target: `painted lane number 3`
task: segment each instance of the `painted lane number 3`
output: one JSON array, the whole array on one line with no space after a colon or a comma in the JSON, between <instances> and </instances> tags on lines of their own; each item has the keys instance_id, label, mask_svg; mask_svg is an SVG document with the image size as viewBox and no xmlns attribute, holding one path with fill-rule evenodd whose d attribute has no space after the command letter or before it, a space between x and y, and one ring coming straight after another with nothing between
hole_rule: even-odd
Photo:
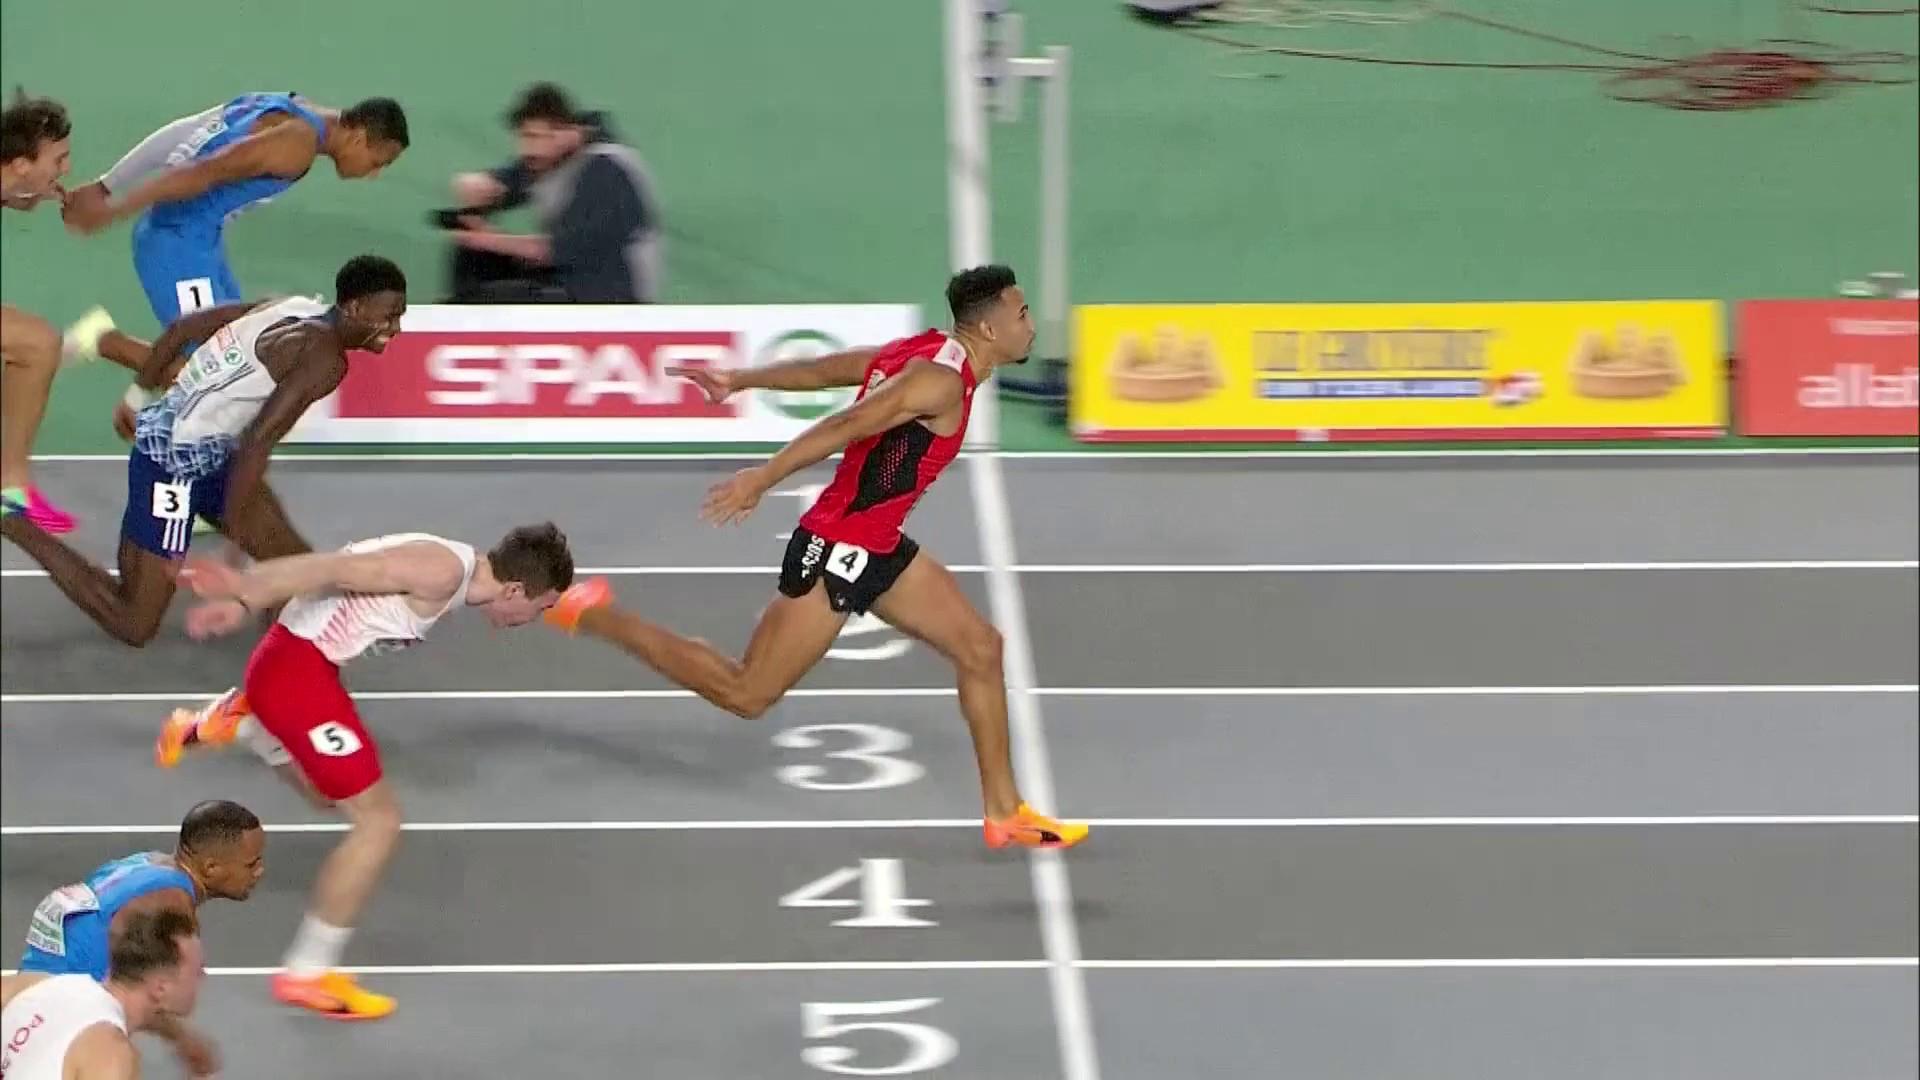
<instances>
[{"instance_id":1,"label":"painted lane number 3","mask_svg":"<svg viewBox=\"0 0 1920 1080\"><path fill-rule=\"evenodd\" d=\"M824 757L856 762L866 767L865 775L845 781L825 781L828 768L820 764L789 765L780 769L778 775L784 783L814 791L857 791L896 787L916 780L924 774L924 767L918 763L889 755L911 746L911 738L900 731L879 725L859 723L830 723L797 727L783 731L772 737L775 745L788 749L816 749L822 745L821 733L840 732L859 738L859 744L852 748L825 752Z\"/></svg>"}]
</instances>

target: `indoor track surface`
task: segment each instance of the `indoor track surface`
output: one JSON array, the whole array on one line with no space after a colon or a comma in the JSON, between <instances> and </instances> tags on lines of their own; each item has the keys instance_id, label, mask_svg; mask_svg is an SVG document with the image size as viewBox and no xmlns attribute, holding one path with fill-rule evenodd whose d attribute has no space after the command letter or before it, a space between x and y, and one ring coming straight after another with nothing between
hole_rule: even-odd
<instances>
[{"instance_id":1,"label":"indoor track surface","mask_svg":"<svg viewBox=\"0 0 1920 1080\"><path fill-rule=\"evenodd\" d=\"M170 842L181 813L204 797L239 799L271 824L267 877L250 901L204 908L212 977L197 1018L222 1044L230 1078L798 1078L843 1075L1052 1080L1299 1077L1315 1080L1903 1080L1916 1074L1917 485L1915 454L1116 457L969 456L938 483L909 525L1003 630L1021 783L1041 808L1096 822L1090 840L1065 855L985 849L971 751L944 662L881 625L852 622L833 655L762 721L741 721L681 692L609 647L535 626L503 633L454 615L424 647L348 669L412 829L346 955L400 1010L379 1024L340 1026L274 1005L265 990L336 831L242 750L156 770L151 741L165 713L234 684L254 635L196 646L179 629L180 600L160 641L133 651L97 632L13 546L4 548L4 930L11 967L36 900L109 858ZM487 546L511 524L552 517L570 536L583 569L611 574L625 604L732 650L743 647L808 486L783 487L742 527L717 532L696 519L702 493L741 460L280 460L270 478L315 545L421 529ZM126 486L121 462L42 463L39 483L83 517L80 547L110 560ZM179 1075L165 1047L146 1040L148 1076Z\"/></svg>"}]
</instances>

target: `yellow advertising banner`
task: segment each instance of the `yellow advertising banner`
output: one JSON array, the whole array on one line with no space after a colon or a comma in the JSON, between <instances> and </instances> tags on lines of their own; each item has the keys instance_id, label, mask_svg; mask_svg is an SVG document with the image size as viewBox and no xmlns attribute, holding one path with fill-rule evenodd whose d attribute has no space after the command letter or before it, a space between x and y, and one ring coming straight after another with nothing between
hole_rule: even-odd
<instances>
[{"instance_id":1,"label":"yellow advertising banner","mask_svg":"<svg viewBox=\"0 0 1920 1080\"><path fill-rule=\"evenodd\" d=\"M1075 436L1084 441L1234 441L1472 439L1596 439L1712 437L1725 430L1725 380L1718 301L1585 301L1453 304L1095 305L1076 308L1070 390L1070 419Z\"/></svg>"}]
</instances>

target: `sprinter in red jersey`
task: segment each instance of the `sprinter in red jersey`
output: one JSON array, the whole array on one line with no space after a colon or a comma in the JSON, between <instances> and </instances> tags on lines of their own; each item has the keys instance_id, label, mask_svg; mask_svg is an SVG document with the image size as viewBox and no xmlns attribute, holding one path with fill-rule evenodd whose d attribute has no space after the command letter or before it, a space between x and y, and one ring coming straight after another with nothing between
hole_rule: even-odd
<instances>
[{"instance_id":1,"label":"sprinter in red jersey","mask_svg":"<svg viewBox=\"0 0 1920 1080\"><path fill-rule=\"evenodd\" d=\"M709 492L701 516L715 525L743 522L767 492L796 472L845 450L832 481L802 517L785 553L776 596L763 613L741 660L617 607L604 577L585 581L568 590L546 616L553 625L615 644L680 686L739 716L757 719L822 659L851 614L869 612L942 653L956 668L960 705L974 744L982 784L985 839L989 846L1071 847L1086 837L1087 826L1057 822L1026 805L1015 782L1010 754L1001 636L966 597L953 574L902 532L905 518L962 447L976 387L1002 365L1025 362L1036 337L1028 306L1010 268L988 265L956 274L946 288L954 329L932 330L873 349L849 351L807 361L747 370L672 369L700 385L715 403L749 387L794 390L860 386L854 405L815 424L765 463L743 470Z\"/></svg>"}]
</instances>

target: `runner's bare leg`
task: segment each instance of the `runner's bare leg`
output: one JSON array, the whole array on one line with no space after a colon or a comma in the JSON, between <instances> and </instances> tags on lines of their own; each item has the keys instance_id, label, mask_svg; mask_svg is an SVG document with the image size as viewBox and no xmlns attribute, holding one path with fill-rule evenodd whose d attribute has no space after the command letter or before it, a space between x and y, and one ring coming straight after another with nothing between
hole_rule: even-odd
<instances>
[{"instance_id":1,"label":"runner's bare leg","mask_svg":"<svg viewBox=\"0 0 1920 1080\"><path fill-rule=\"evenodd\" d=\"M1022 800L1015 780L1011 757L1001 635L966 597L953 573L922 549L873 607L873 613L900 631L926 643L954 664L958 681L959 703L974 744L986 813L990 818L1005 818L1015 813Z\"/></svg>"},{"instance_id":2,"label":"runner's bare leg","mask_svg":"<svg viewBox=\"0 0 1920 1080\"><path fill-rule=\"evenodd\" d=\"M779 594L763 612L743 656L738 662L702 640L691 639L609 603L583 612L578 624L581 632L616 645L667 678L721 708L750 720L761 716L825 655L848 616L832 611L824 585L817 582L812 590L798 599Z\"/></svg>"}]
</instances>

